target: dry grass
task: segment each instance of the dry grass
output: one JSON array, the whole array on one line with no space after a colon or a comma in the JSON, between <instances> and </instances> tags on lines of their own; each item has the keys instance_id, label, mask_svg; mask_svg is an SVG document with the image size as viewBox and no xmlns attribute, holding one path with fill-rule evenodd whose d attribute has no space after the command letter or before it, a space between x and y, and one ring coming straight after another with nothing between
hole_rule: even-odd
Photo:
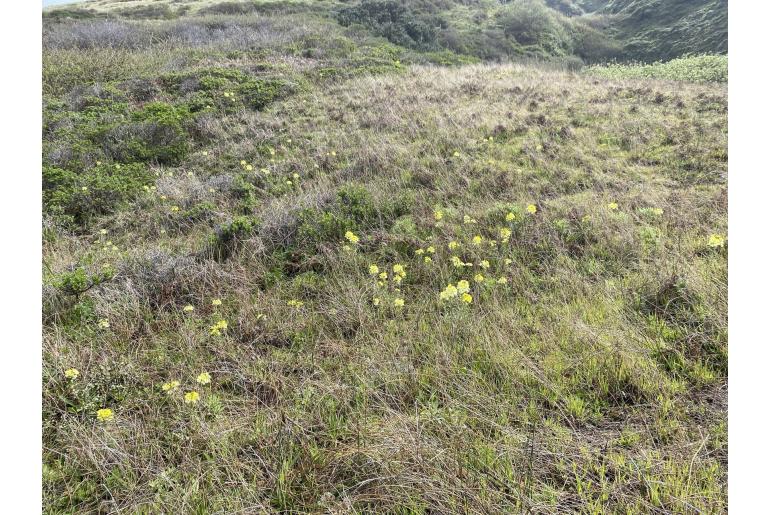
<instances>
[{"instance_id":1,"label":"dry grass","mask_svg":"<svg viewBox=\"0 0 770 515\"><path fill-rule=\"evenodd\" d=\"M43 246L47 280L77 263L94 268L112 262L116 278L73 300L49 290L44 340L44 495L47 512L293 513L718 512L726 510L726 403L727 249L707 247L710 233L726 233L726 86L595 79L569 73L515 65L476 65L453 68L411 66L401 73L315 83L261 112L246 110L217 115L207 124L208 135L177 167L155 167L158 189L73 234L52 223ZM473 304L439 302L445 284L480 273L509 283L473 285ZM226 242L228 253L212 260L209 238L238 216L248 216L256 225ZM213 377L196 406L160 390L163 383L177 378L186 392L204 369ZM408 273L399 289L379 287L366 271L372 262L384 270L403 263ZM512 227L510 242L475 247L474 235L499 240L499 227ZM475 266L459 271L450 263L451 240L462 243L456 253ZM95 410L107 406L116 412L113 423L96 423ZM346 228L361 237L353 253L343 249ZM210 336L208 327L221 318L230 323L222 336ZM416 251L431 245L437 250L430 265ZM81 372L78 380L66 380L62 372L73 366ZM350 225L325 225L325 213ZM188 210L209 201L204 217ZM241 158L254 165L250 173L238 164ZM440 225L433 219L436 208L445 214ZM102 250L107 239L119 250ZM405 298L402 310L391 302Z\"/></svg>"}]
</instances>

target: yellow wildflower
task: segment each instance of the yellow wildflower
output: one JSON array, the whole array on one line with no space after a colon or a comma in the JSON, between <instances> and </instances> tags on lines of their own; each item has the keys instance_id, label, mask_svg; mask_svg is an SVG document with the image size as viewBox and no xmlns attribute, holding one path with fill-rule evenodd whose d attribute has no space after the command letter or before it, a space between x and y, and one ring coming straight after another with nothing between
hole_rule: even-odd
<instances>
[{"instance_id":1,"label":"yellow wildflower","mask_svg":"<svg viewBox=\"0 0 770 515\"><path fill-rule=\"evenodd\" d=\"M479 273L474 276L474 281L479 283L484 281L484 275Z\"/></svg>"},{"instance_id":2,"label":"yellow wildflower","mask_svg":"<svg viewBox=\"0 0 770 515\"><path fill-rule=\"evenodd\" d=\"M508 212L506 215L505 220L509 222L515 220L516 216L513 212Z\"/></svg>"},{"instance_id":3,"label":"yellow wildflower","mask_svg":"<svg viewBox=\"0 0 770 515\"><path fill-rule=\"evenodd\" d=\"M107 229L102 229L98 232L102 235L106 235L108 233Z\"/></svg>"},{"instance_id":4,"label":"yellow wildflower","mask_svg":"<svg viewBox=\"0 0 770 515\"><path fill-rule=\"evenodd\" d=\"M462 301L468 304L472 303L473 299L472 295L468 293L463 293L462 296Z\"/></svg>"},{"instance_id":5,"label":"yellow wildflower","mask_svg":"<svg viewBox=\"0 0 770 515\"><path fill-rule=\"evenodd\" d=\"M450 241L448 245L448 247L451 251L452 250L456 249L459 245L456 241Z\"/></svg>"},{"instance_id":6,"label":"yellow wildflower","mask_svg":"<svg viewBox=\"0 0 770 515\"><path fill-rule=\"evenodd\" d=\"M359 242L359 237L355 235L352 231L347 231L344 236L346 240L347 240L352 243L355 244Z\"/></svg>"},{"instance_id":7,"label":"yellow wildflower","mask_svg":"<svg viewBox=\"0 0 770 515\"><path fill-rule=\"evenodd\" d=\"M102 408L97 411L96 416L97 420L104 423L114 420L114 416L113 411L109 408Z\"/></svg>"},{"instance_id":8,"label":"yellow wildflower","mask_svg":"<svg viewBox=\"0 0 770 515\"><path fill-rule=\"evenodd\" d=\"M456 256L452 256L451 259L453 266L460 268L464 266L465 264L460 258Z\"/></svg>"},{"instance_id":9,"label":"yellow wildflower","mask_svg":"<svg viewBox=\"0 0 770 515\"><path fill-rule=\"evenodd\" d=\"M437 221L439 221L443 219L444 215L444 213L440 210L435 210L434 213L434 219Z\"/></svg>"},{"instance_id":10,"label":"yellow wildflower","mask_svg":"<svg viewBox=\"0 0 770 515\"><path fill-rule=\"evenodd\" d=\"M193 306L189 304L185 306L184 305L183 311L187 313L189 313L194 311L194 306Z\"/></svg>"},{"instance_id":11,"label":"yellow wildflower","mask_svg":"<svg viewBox=\"0 0 770 515\"><path fill-rule=\"evenodd\" d=\"M457 151L456 150L453 154L453 157L459 157L460 155L461 154Z\"/></svg>"},{"instance_id":12,"label":"yellow wildflower","mask_svg":"<svg viewBox=\"0 0 770 515\"><path fill-rule=\"evenodd\" d=\"M428 264L432 263L433 260L432 259L430 256L426 256L424 257L424 261L427 265Z\"/></svg>"},{"instance_id":13,"label":"yellow wildflower","mask_svg":"<svg viewBox=\"0 0 770 515\"><path fill-rule=\"evenodd\" d=\"M435 253L435 247L433 246L428 246L426 250L428 253L433 254Z\"/></svg>"},{"instance_id":14,"label":"yellow wildflower","mask_svg":"<svg viewBox=\"0 0 770 515\"><path fill-rule=\"evenodd\" d=\"M537 211L537 207L533 204L529 204L526 209L528 213L533 214L535 214Z\"/></svg>"},{"instance_id":15,"label":"yellow wildflower","mask_svg":"<svg viewBox=\"0 0 770 515\"><path fill-rule=\"evenodd\" d=\"M373 300L373 305L375 306L379 306L380 304L381 299L378 297L374 297Z\"/></svg>"},{"instance_id":16,"label":"yellow wildflower","mask_svg":"<svg viewBox=\"0 0 770 515\"><path fill-rule=\"evenodd\" d=\"M210 334L216 336L221 335L221 331L226 330L228 326L228 322L224 320L220 320L215 324L210 327Z\"/></svg>"},{"instance_id":17,"label":"yellow wildflower","mask_svg":"<svg viewBox=\"0 0 770 515\"><path fill-rule=\"evenodd\" d=\"M506 228L501 228L499 232L501 240L505 242L509 239L512 233L510 229Z\"/></svg>"},{"instance_id":18,"label":"yellow wildflower","mask_svg":"<svg viewBox=\"0 0 770 515\"><path fill-rule=\"evenodd\" d=\"M171 393L175 391L180 386L180 382L177 380L174 380L167 382L162 385L162 389L164 392Z\"/></svg>"},{"instance_id":19,"label":"yellow wildflower","mask_svg":"<svg viewBox=\"0 0 770 515\"><path fill-rule=\"evenodd\" d=\"M481 236L477 235L473 237L472 242L475 245L481 245L483 239Z\"/></svg>"},{"instance_id":20,"label":"yellow wildflower","mask_svg":"<svg viewBox=\"0 0 770 515\"><path fill-rule=\"evenodd\" d=\"M617 210L618 208L618 204L615 202L611 202L607 204L607 208L610 210Z\"/></svg>"},{"instance_id":21,"label":"yellow wildflower","mask_svg":"<svg viewBox=\"0 0 770 515\"><path fill-rule=\"evenodd\" d=\"M191 391L184 394L184 402L188 404L194 404L198 402L200 398L200 394L196 391Z\"/></svg>"},{"instance_id":22,"label":"yellow wildflower","mask_svg":"<svg viewBox=\"0 0 770 515\"><path fill-rule=\"evenodd\" d=\"M218 306L222 305L222 303L221 299L217 298L215 299L213 299L211 304L214 306Z\"/></svg>"},{"instance_id":23,"label":"yellow wildflower","mask_svg":"<svg viewBox=\"0 0 770 515\"><path fill-rule=\"evenodd\" d=\"M725 241L725 237L720 234L710 234L708 241L708 246L714 248L720 247L724 247Z\"/></svg>"},{"instance_id":24,"label":"yellow wildflower","mask_svg":"<svg viewBox=\"0 0 770 515\"><path fill-rule=\"evenodd\" d=\"M98 326L101 328L106 329L110 327L110 323L109 322L106 318L103 318L98 321Z\"/></svg>"},{"instance_id":25,"label":"yellow wildflower","mask_svg":"<svg viewBox=\"0 0 770 515\"><path fill-rule=\"evenodd\" d=\"M177 212L181 209L177 206L175 205L171 207L171 212Z\"/></svg>"},{"instance_id":26,"label":"yellow wildflower","mask_svg":"<svg viewBox=\"0 0 770 515\"><path fill-rule=\"evenodd\" d=\"M419 256L423 255L425 251L421 248L417 250L416 249L415 253L418 257Z\"/></svg>"},{"instance_id":27,"label":"yellow wildflower","mask_svg":"<svg viewBox=\"0 0 770 515\"><path fill-rule=\"evenodd\" d=\"M479 266L483 269L488 269L490 266L490 264L488 260L482 260L479 264Z\"/></svg>"},{"instance_id":28,"label":"yellow wildflower","mask_svg":"<svg viewBox=\"0 0 770 515\"><path fill-rule=\"evenodd\" d=\"M508 279L505 277L501 277L497 279L497 283L500 284L506 284L508 283Z\"/></svg>"},{"instance_id":29,"label":"yellow wildflower","mask_svg":"<svg viewBox=\"0 0 770 515\"><path fill-rule=\"evenodd\" d=\"M253 169L253 165L249 164L248 163L245 167L246 171L252 171Z\"/></svg>"},{"instance_id":30,"label":"yellow wildflower","mask_svg":"<svg viewBox=\"0 0 770 515\"><path fill-rule=\"evenodd\" d=\"M405 267L401 264L397 264L393 265L393 273L403 278L404 277L406 276Z\"/></svg>"},{"instance_id":31,"label":"yellow wildflower","mask_svg":"<svg viewBox=\"0 0 770 515\"><path fill-rule=\"evenodd\" d=\"M470 291L470 285L468 281L466 280L459 280L457 284L457 288L458 292L462 293L466 293Z\"/></svg>"},{"instance_id":32,"label":"yellow wildflower","mask_svg":"<svg viewBox=\"0 0 770 515\"><path fill-rule=\"evenodd\" d=\"M298 308L303 306L305 302L301 301L292 299L287 302L287 306L289 306Z\"/></svg>"},{"instance_id":33,"label":"yellow wildflower","mask_svg":"<svg viewBox=\"0 0 770 515\"><path fill-rule=\"evenodd\" d=\"M67 379L76 379L79 377L80 373L76 368L70 368L66 370L65 370L64 374Z\"/></svg>"},{"instance_id":34,"label":"yellow wildflower","mask_svg":"<svg viewBox=\"0 0 770 515\"><path fill-rule=\"evenodd\" d=\"M399 308L404 306L405 302L403 298L396 298L394 301L394 306Z\"/></svg>"},{"instance_id":35,"label":"yellow wildflower","mask_svg":"<svg viewBox=\"0 0 770 515\"><path fill-rule=\"evenodd\" d=\"M368 269L369 274L371 275L375 275L379 274L379 267L375 264L371 264Z\"/></svg>"},{"instance_id":36,"label":"yellow wildflower","mask_svg":"<svg viewBox=\"0 0 770 515\"><path fill-rule=\"evenodd\" d=\"M458 289L454 285L450 284L439 294L441 300L447 300L456 297L458 294Z\"/></svg>"},{"instance_id":37,"label":"yellow wildflower","mask_svg":"<svg viewBox=\"0 0 770 515\"><path fill-rule=\"evenodd\" d=\"M211 375L207 372L203 372L197 376L196 381L198 383L202 385L210 384L211 380Z\"/></svg>"}]
</instances>

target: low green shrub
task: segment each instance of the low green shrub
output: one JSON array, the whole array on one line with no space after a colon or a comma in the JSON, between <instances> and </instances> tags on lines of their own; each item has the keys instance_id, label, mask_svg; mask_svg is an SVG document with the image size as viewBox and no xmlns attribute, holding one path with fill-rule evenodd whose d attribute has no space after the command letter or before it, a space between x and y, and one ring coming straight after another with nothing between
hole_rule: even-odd
<instances>
[{"instance_id":1,"label":"low green shrub","mask_svg":"<svg viewBox=\"0 0 770 515\"><path fill-rule=\"evenodd\" d=\"M89 290L107 281L111 280L114 276L114 270L111 268L104 268L93 274L82 267L78 267L71 271L65 272L57 275L53 278L52 283L59 291L67 295L78 297Z\"/></svg>"},{"instance_id":2,"label":"low green shrub","mask_svg":"<svg viewBox=\"0 0 770 515\"><path fill-rule=\"evenodd\" d=\"M239 241L247 237L254 231L257 226L257 221L253 217L247 216L239 216L234 218L229 222L218 227L215 232L209 237L208 248L212 257L218 261L222 261L226 259L231 255Z\"/></svg>"},{"instance_id":3,"label":"low green shrub","mask_svg":"<svg viewBox=\"0 0 770 515\"><path fill-rule=\"evenodd\" d=\"M611 64L590 66L583 71L592 76L610 79L657 79L692 82L709 82L726 83L728 79L728 55L701 55L679 58L666 62L658 62L650 64L637 63L633 64Z\"/></svg>"},{"instance_id":4,"label":"low green shrub","mask_svg":"<svg viewBox=\"0 0 770 515\"><path fill-rule=\"evenodd\" d=\"M154 176L144 165L138 164L113 165L101 164L85 170L80 173L56 167L43 167L43 202L45 211L79 225L87 225L95 216L106 214L120 208L122 204L136 196L144 187L152 182Z\"/></svg>"}]
</instances>

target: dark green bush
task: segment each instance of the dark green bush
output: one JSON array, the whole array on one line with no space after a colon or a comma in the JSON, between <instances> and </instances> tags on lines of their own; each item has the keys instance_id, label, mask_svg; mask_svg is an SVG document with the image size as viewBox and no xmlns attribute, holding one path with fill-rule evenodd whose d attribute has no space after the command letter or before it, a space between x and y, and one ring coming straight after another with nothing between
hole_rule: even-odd
<instances>
[{"instance_id":1,"label":"dark green bush","mask_svg":"<svg viewBox=\"0 0 770 515\"><path fill-rule=\"evenodd\" d=\"M216 229L215 233L210 236L209 241L209 251L213 258L219 261L225 260L231 255L239 241L247 237L254 231L257 226L257 222L253 217L247 216L238 216L227 223L222 225Z\"/></svg>"},{"instance_id":2,"label":"dark green bush","mask_svg":"<svg viewBox=\"0 0 770 515\"><path fill-rule=\"evenodd\" d=\"M397 218L410 212L413 202L412 197L406 194L393 198L386 199L382 198L374 199L369 191L365 187L353 184L344 186L338 190L334 204L324 210L312 209L303 210L299 215L298 246L311 248L319 243L341 241L346 231L365 231L375 227L388 229Z\"/></svg>"},{"instance_id":3,"label":"dark green bush","mask_svg":"<svg viewBox=\"0 0 770 515\"><path fill-rule=\"evenodd\" d=\"M54 277L52 283L58 290L67 295L78 297L92 288L112 279L115 271L110 268L103 269L95 273L89 273L84 267L78 267L71 271L62 273Z\"/></svg>"},{"instance_id":4,"label":"dark green bush","mask_svg":"<svg viewBox=\"0 0 770 515\"><path fill-rule=\"evenodd\" d=\"M87 224L94 216L110 213L119 208L122 204L136 196L144 187L152 182L152 173L141 164L110 165L102 164L78 173L55 167L43 167L43 197L44 209L51 214L65 217L79 225Z\"/></svg>"},{"instance_id":5,"label":"dark green bush","mask_svg":"<svg viewBox=\"0 0 770 515\"><path fill-rule=\"evenodd\" d=\"M365 0L359 4L341 9L337 14L338 21L345 26L360 24L372 30L377 34L386 38L393 43L413 48L427 49L435 47L437 29L446 24L435 15L423 14L396 0Z\"/></svg>"},{"instance_id":6,"label":"dark green bush","mask_svg":"<svg viewBox=\"0 0 770 515\"><path fill-rule=\"evenodd\" d=\"M186 125L192 116L186 106L175 106L161 102L154 102L146 105L143 109L132 114L132 123L119 123L105 129L98 138L106 155L114 160L122 162L154 162L164 164L175 164L185 157L189 150L189 135L186 129Z\"/></svg>"},{"instance_id":7,"label":"dark green bush","mask_svg":"<svg viewBox=\"0 0 770 515\"><path fill-rule=\"evenodd\" d=\"M498 16L498 22L502 28L505 35L522 45L534 47L543 51L549 55L562 55L571 53L573 44L570 35L557 14L546 6L541 0L516 0L511 6L501 11Z\"/></svg>"}]
</instances>

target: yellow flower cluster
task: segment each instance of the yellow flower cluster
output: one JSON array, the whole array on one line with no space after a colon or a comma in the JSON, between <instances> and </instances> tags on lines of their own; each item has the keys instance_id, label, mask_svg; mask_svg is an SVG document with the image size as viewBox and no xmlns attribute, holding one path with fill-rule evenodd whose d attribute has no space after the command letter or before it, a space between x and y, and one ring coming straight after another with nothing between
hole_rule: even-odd
<instances>
[{"instance_id":1,"label":"yellow flower cluster","mask_svg":"<svg viewBox=\"0 0 770 515\"><path fill-rule=\"evenodd\" d=\"M191 391L184 394L184 402L187 404L194 404L198 402L200 398L200 394L196 391Z\"/></svg>"},{"instance_id":2,"label":"yellow flower cluster","mask_svg":"<svg viewBox=\"0 0 770 515\"><path fill-rule=\"evenodd\" d=\"M104 423L114 421L114 415L113 411L109 408L102 408L97 411L96 416L97 420Z\"/></svg>"},{"instance_id":3,"label":"yellow flower cluster","mask_svg":"<svg viewBox=\"0 0 770 515\"><path fill-rule=\"evenodd\" d=\"M167 382L162 385L162 389L163 391L168 393L172 393L178 389L180 385L180 381L176 380L172 380L172 381Z\"/></svg>"},{"instance_id":4,"label":"yellow flower cluster","mask_svg":"<svg viewBox=\"0 0 770 515\"><path fill-rule=\"evenodd\" d=\"M67 379L69 379L73 380L78 378L80 374L79 370L75 368L70 368L66 370L65 370L64 374Z\"/></svg>"},{"instance_id":5,"label":"yellow flower cluster","mask_svg":"<svg viewBox=\"0 0 770 515\"><path fill-rule=\"evenodd\" d=\"M724 235L718 234L711 234L708 239L708 246L712 248L719 248L724 247L726 239Z\"/></svg>"},{"instance_id":6,"label":"yellow flower cluster","mask_svg":"<svg viewBox=\"0 0 770 515\"><path fill-rule=\"evenodd\" d=\"M464 302L468 304L473 303L473 297L470 293L470 283L466 280L461 280L455 285L450 283L446 287L439 295L440 299L444 301L459 297Z\"/></svg>"},{"instance_id":7,"label":"yellow flower cluster","mask_svg":"<svg viewBox=\"0 0 770 515\"><path fill-rule=\"evenodd\" d=\"M356 235L351 231L347 231L344 235L345 239L351 243L356 244L359 242L359 237Z\"/></svg>"},{"instance_id":8,"label":"yellow flower cluster","mask_svg":"<svg viewBox=\"0 0 770 515\"><path fill-rule=\"evenodd\" d=\"M305 304L303 303L305 302L293 299L287 302L287 306L298 308L302 307Z\"/></svg>"},{"instance_id":9,"label":"yellow flower cluster","mask_svg":"<svg viewBox=\"0 0 770 515\"><path fill-rule=\"evenodd\" d=\"M401 283L406 276L405 267L401 264L394 264L392 269L393 271L393 282L397 285Z\"/></svg>"},{"instance_id":10,"label":"yellow flower cluster","mask_svg":"<svg viewBox=\"0 0 770 515\"><path fill-rule=\"evenodd\" d=\"M228 328L228 322L225 320L220 320L215 324L210 327L210 334L213 336L218 336L222 334L222 332Z\"/></svg>"}]
</instances>

